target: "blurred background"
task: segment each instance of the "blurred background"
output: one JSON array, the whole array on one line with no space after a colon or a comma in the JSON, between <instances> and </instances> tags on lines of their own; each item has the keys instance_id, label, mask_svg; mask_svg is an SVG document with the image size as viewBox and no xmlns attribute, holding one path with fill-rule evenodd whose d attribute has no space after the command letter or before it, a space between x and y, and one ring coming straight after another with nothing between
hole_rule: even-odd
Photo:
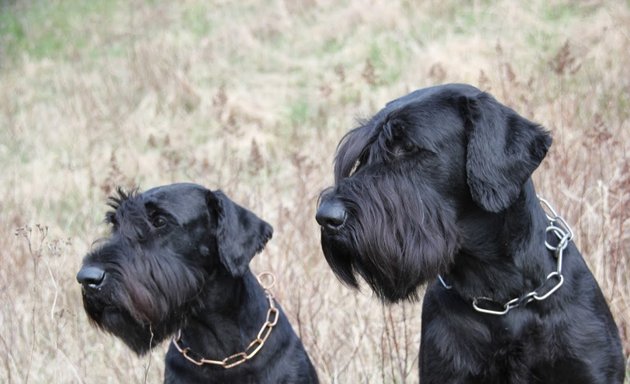
<instances>
[{"instance_id":1,"label":"blurred background","mask_svg":"<svg viewBox=\"0 0 630 384\"><path fill-rule=\"evenodd\" d=\"M103 222L106 199L117 186L147 188L172 182L191 181L224 191L236 201L256 212L275 227L274 239L252 263L253 272L272 271L278 277L275 292L303 340L324 383L417 383L421 302L384 307L365 289L356 293L339 284L322 257L314 214L319 191L332 183L332 163L336 145L344 133L393 99L415 89L446 82L468 82L488 92L526 117L544 125L554 135L553 147L534 177L538 190L574 228L577 242L611 306L622 335L626 356L630 353L630 158L630 1L514 1L247 0L243 1L79 0L0 0L0 383L161 383L166 344L144 357L134 356L121 342L88 326L75 276L82 258L94 241L108 232Z\"/></svg>"}]
</instances>

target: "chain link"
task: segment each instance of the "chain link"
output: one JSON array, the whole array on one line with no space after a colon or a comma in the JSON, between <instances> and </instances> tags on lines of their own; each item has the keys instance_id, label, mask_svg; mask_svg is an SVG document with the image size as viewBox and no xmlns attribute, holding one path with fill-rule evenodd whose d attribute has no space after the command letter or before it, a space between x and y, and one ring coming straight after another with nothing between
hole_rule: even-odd
<instances>
[{"instance_id":1,"label":"chain link","mask_svg":"<svg viewBox=\"0 0 630 384\"><path fill-rule=\"evenodd\" d=\"M549 225L546 229L546 233L551 233L556 236L559 241L556 246L549 244L545 238L545 244L546 248L554 253L556 260L556 270L547 275L546 279L540 287L535 290L516 298L510 300L502 305L495 300L487 297L477 297L473 298L472 305L475 310L481 313L496 315L505 315L512 309L529 303L535 300L540 301L545 300L560 288L564 282L564 278L562 274L563 256L564 251L574 236L572 229L564 219L558 215L551 205L544 199L538 196L546 216L549 221ZM438 279L446 289L451 289L452 285L447 285L442 277L438 274ZM547 290L543 290L550 281L554 284ZM493 308L502 308L500 309L494 309L481 303L494 304ZM555 284L552 280L556 280Z\"/></svg>"},{"instance_id":2,"label":"chain link","mask_svg":"<svg viewBox=\"0 0 630 384\"><path fill-rule=\"evenodd\" d=\"M229 356L221 360L215 360L203 358L195 359L190 353L196 354L187 347L183 349L179 344L181 340L181 329L178 334L172 341L176 348L187 360L196 365L200 366L205 364L221 366L226 369L235 367L251 359L261 350L271 333L274 327L278 322L280 313L275 305L273 296L269 289L275 281L275 277L269 272L265 272L258 277L260 283L261 276L270 276L271 282L264 285L263 288L268 301L269 307L267 311L265 322L259 331L256 337L247 347L243 352L239 352Z\"/></svg>"}]
</instances>

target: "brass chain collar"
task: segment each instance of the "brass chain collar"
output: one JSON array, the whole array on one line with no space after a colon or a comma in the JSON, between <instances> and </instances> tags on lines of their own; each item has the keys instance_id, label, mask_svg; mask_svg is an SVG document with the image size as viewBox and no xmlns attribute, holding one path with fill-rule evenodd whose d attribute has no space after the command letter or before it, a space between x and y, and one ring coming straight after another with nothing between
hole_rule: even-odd
<instances>
[{"instance_id":1,"label":"brass chain collar","mask_svg":"<svg viewBox=\"0 0 630 384\"><path fill-rule=\"evenodd\" d=\"M272 330L277 323L279 318L279 311L275 305L274 301L274 297L270 290L275 282L275 278L273 274L269 272L262 272L257 278L263 287L269 306L266 317L266 320L259 331L255 339L246 347L244 351L233 354L221 360L215 360L203 358L197 359L190 356L190 347L182 348L179 343L181 339L181 328L177 335L172 341L177 350L189 361L194 364L200 366L206 364L219 366L227 369L235 367L253 358L261 349L270 335ZM268 280L267 284L263 284L262 280L266 277Z\"/></svg>"},{"instance_id":2,"label":"brass chain collar","mask_svg":"<svg viewBox=\"0 0 630 384\"><path fill-rule=\"evenodd\" d=\"M549 221L549 225L546 229L546 233L550 232L556 236L559 241L558 245L554 246L550 244L545 240L545 245L547 249L554 252L556 260L556 270L548 274L545 280L541 286L535 290L516 298L510 300L503 304L501 310L495 310L479 305L482 303L495 304L495 306L502 306L497 301L487 297L477 297L473 298L472 305L475 310L481 313L496 315L506 315L510 310L527 304L534 300L539 301L545 300L555 292L563 285L564 279L562 273L563 253L569 242L574 238L574 233L566 221L560 216L556 212L550 204L544 199L538 196L546 216ZM545 292L541 293L547 282L553 279L557 280L555 284ZM445 289L449 290L453 287L447 284L440 274L438 278Z\"/></svg>"}]
</instances>

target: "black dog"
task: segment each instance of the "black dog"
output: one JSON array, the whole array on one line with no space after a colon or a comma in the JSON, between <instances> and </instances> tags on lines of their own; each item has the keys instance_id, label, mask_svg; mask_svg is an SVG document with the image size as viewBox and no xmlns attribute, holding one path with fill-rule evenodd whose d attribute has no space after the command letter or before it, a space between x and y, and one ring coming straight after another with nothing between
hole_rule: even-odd
<instances>
[{"instance_id":1,"label":"black dog","mask_svg":"<svg viewBox=\"0 0 630 384\"><path fill-rule=\"evenodd\" d=\"M338 148L334 166L335 186L322 193L316 218L322 228L322 249L329 264L340 280L355 288L359 274L383 300L392 302L415 297L418 286L431 280L423 301L420 370L421 383L555 383L623 383L624 363L618 331L599 287L572 241L570 227L552 210L542 208L530 177L546 154L552 140L546 131L470 85L445 85L419 90L390 103L373 118L345 135Z\"/></svg>"},{"instance_id":2,"label":"black dog","mask_svg":"<svg viewBox=\"0 0 630 384\"><path fill-rule=\"evenodd\" d=\"M97 249L86 256L76 278L81 283L85 310L94 324L120 338L136 353L143 354L170 336L178 335L171 344L166 357L165 383L317 383L316 373L302 345L285 316L269 292L261 286L248 267L252 257L261 250L272 235L272 227L254 214L234 203L219 191L212 192L197 184L174 184L152 189L143 193L126 194L119 190L119 196L110 199L110 205L114 210L106 214L106 221L112 225L112 235Z\"/></svg>"}]
</instances>

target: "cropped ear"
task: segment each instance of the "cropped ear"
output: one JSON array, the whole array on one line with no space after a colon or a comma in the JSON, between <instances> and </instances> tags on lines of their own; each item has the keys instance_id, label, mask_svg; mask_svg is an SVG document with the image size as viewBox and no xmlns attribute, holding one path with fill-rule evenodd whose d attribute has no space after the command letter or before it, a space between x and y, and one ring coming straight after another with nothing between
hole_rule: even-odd
<instances>
[{"instance_id":1,"label":"cropped ear","mask_svg":"<svg viewBox=\"0 0 630 384\"><path fill-rule=\"evenodd\" d=\"M473 200L482 208L491 212L499 212L509 207L518 197L524 184L539 165L549 149L552 139L548 132L542 127L522 117L511 109L499 103L487 93L480 93L474 96L462 96L461 105L465 119L467 134L467 156L466 161L467 181Z\"/></svg>"},{"instance_id":2,"label":"cropped ear","mask_svg":"<svg viewBox=\"0 0 630 384\"><path fill-rule=\"evenodd\" d=\"M208 205L216 216L216 240L220 260L233 277L243 276L247 270L252 257L262 250L267 242L272 237L273 231L272 226L258 217L252 212L238 205L231 200L221 191L215 191L208 194Z\"/></svg>"}]
</instances>

